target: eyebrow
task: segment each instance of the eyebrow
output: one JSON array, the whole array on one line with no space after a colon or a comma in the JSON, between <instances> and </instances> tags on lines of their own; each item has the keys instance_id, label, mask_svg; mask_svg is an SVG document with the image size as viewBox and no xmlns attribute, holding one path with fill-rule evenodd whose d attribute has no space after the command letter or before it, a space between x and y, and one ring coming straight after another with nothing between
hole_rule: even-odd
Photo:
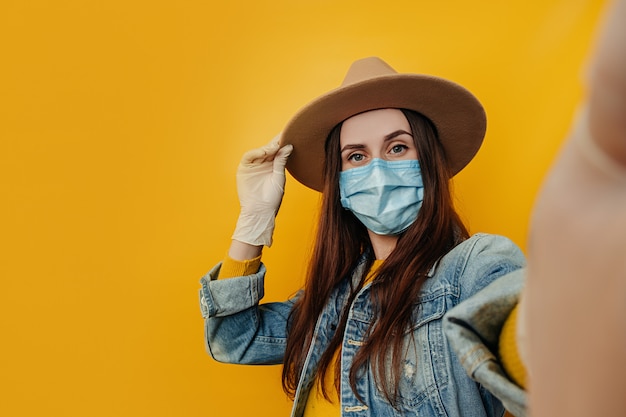
<instances>
[{"instance_id":1,"label":"eyebrow","mask_svg":"<svg viewBox=\"0 0 626 417\"><path fill-rule=\"evenodd\" d=\"M412 134L404 130L400 129L399 129L385 136L384 141L387 141L392 139L398 136L405 134L409 135L409 136L413 137Z\"/></svg>"},{"instance_id":2,"label":"eyebrow","mask_svg":"<svg viewBox=\"0 0 626 417\"><path fill-rule=\"evenodd\" d=\"M411 136L409 137L413 137L412 134L404 130L400 129L386 135L385 136L383 140L385 142L389 141L401 135L405 134ZM360 144L349 144L345 146L340 150L340 154L347 150L360 149L364 149L366 145Z\"/></svg>"}]
</instances>

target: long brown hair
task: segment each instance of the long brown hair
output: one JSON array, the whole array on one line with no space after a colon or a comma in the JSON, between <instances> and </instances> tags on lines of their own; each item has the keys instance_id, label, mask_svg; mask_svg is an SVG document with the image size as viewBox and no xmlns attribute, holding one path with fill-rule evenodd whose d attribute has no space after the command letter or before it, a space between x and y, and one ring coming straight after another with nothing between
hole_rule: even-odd
<instances>
[{"instance_id":1,"label":"long brown hair","mask_svg":"<svg viewBox=\"0 0 626 417\"><path fill-rule=\"evenodd\" d=\"M349 377L351 388L356 393L357 372L369 364L372 368L376 382L389 402L395 406L403 353L403 338L406 330L412 327L412 312L427 274L437 260L461 241L468 237L468 233L453 206L449 182L451 174L443 148L438 140L435 127L427 118L413 111L401 109L410 124L420 163L424 186L424 199L417 219L400 237L394 250L383 263L377 272L371 287L371 295L374 308L374 317L368 330L366 339L354 358ZM326 142L326 158L321 210L318 228L303 294L294 305L289 320L289 331L282 374L283 388L289 396L294 397L317 320L335 287L349 275L364 252L372 252L367 230L351 212L342 208L339 196L339 174L341 170L340 147L340 123L330 134ZM322 354L317 372L319 384L323 381L336 352L340 348L350 306L363 282L351 288L350 296L327 350ZM339 389L340 367L335 365L335 387ZM323 395L329 398L325 385L321 384ZM388 366L387 358L391 358L391 367Z\"/></svg>"}]
</instances>

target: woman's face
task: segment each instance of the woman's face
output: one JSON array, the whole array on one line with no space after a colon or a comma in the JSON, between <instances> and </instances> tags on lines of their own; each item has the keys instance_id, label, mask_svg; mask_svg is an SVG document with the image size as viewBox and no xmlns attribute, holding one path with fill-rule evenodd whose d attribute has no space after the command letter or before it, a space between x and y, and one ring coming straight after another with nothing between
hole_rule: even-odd
<instances>
[{"instance_id":1,"label":"woman's face","mask_svg":"<svg viewBox=\"0 0 626 417\"><path fill-rule=\"evenodd\" d=\"M409 123L403 113L397 109L380 109L366 112L353 116L343 122L340 133L340 144L342 167L342 171L366 165L375 158L391 161L419 159Z\"/></svg>"}]
</instances>

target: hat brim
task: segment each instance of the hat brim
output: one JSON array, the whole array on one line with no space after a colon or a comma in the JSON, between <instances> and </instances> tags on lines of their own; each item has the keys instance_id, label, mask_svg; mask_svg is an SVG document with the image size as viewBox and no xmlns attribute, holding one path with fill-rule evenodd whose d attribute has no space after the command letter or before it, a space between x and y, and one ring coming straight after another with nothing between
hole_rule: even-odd
<instances>
[{"instance_id":1,"label":"hat brim","mask_svg":"<svg viewBox=\"0 0 626 417\"><path fill-rule=\"evenodd\" d=\"M453 175L463 169L475 155L481 146L486 130L486 117L483 107L473 94L463 87L446 79L427 75L413 74L392 74L369 79L335 89L311 102L294 115L285 128L281 137L281 145L293 144L293 151L287 162L286 168L294 178L306 186L321 192L323 188L323 167L325 160L324 149L326 140L331 130L339 123L357 114L372 110L386 108L402 108L417 111L431 120L436 127L439 139L445 150Z\"/></svg>"}]
</instances>

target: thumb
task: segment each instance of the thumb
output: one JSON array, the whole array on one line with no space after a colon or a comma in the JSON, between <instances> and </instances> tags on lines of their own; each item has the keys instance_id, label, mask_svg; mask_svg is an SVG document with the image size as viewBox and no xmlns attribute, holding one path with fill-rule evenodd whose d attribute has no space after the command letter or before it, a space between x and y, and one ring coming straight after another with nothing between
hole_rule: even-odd
<instances>
[{"instance_id":1,"label":"thumb","mask_svg":"<svg viewBox=\"0 0 626 417\"><path fill-rule=\"evenodd\" d=\"M293 145L289 144L279 149L279 150L274 158L273 165L273 171L277 173L284 173L285 166L288 158L293 150Z\"/></svg>"}]
</instances>

